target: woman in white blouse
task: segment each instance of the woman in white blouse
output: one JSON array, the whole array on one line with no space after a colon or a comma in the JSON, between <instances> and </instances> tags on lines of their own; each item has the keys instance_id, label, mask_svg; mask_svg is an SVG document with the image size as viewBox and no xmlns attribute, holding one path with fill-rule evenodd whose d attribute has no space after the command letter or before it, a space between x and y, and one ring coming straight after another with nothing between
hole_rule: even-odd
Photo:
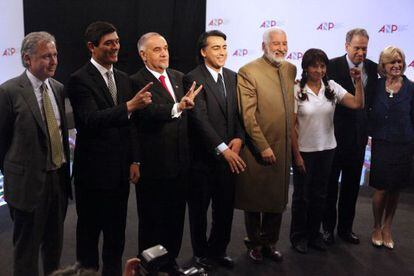
<instances>
[{"instance_id":1,"label":"woman in white blouse","mask_svg":"<svg viewBox=\"0 0 414 276\"><path fill-rule=\"evenodd\" d=\"M307 253L309 247L322 251L326 250L320 231L322 217L326 196L326 190L334 152L337 145L334 134L333 118L336 104L338 103L352 109L363 108L364 104L363 85L361 79L361 72L355 68L350 69L350 73L355 85L355 95L350 94L341 86L332 80L328 80L326 73L329 60L326 54L321 49L309 49L304 54L301 65L303 70L301 80L294 88L295 98L292 134L292 148L294 160L294 174L293 178L294 190L292 198L292 215L290 237L293 248L300 253Z\"/></svg>"}]
</instances>

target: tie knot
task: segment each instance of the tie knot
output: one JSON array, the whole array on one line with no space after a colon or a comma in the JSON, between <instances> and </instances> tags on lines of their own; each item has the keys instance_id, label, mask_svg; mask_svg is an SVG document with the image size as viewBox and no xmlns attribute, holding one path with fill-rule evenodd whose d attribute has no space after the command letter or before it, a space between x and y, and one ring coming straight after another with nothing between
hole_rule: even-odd
<instances>
[{"instance_id":1,"label":"tie knot","mask_svg":"<svg viewBox=\"0 0 414 276\"><path fill-rule=\"evenodd\" d=\"M43 82L40 87L41 91L44 92L42 91L47 91L48 90L47 86L45 82Z\"/></svg>"},{"instance_id":2,"label":"tie knot","mask_svg":"<svg viewBox=\"0 0 414 276\"><path fill-rule=\"evenodd\" d=\"M163 76L162 74L159 78L160 81L163 82L164 82L165 78L164 74Z\"/></svg>"},{"instance_id":3,"label":"tie knot","mask_svg":"<svg viewBox=\"0 0 414 276\"><path fill-rule=\"evenodd\" d=\"M218 81L223 81L223 78L221 73L218 73Z\"/></svg>"},{"instance_id":4,"label":"tie knot","mask_svg":"<svg viewBox=\"0 0 414 276\"><path fill-rule=\"evenodd\" d=\"M113 73L113 72L109 70L109 71L106 72L107 77L110 78L112 77Z\"/></svg>"}]
</instances>

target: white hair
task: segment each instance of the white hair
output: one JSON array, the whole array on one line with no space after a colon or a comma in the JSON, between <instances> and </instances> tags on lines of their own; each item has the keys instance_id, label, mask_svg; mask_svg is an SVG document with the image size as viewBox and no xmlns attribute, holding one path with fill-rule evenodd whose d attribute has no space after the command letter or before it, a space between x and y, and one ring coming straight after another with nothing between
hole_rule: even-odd
<instances>
[{"instance_id":1,"label":"white hair","mask_svg":"<svg viewBox=\"0 0 414 276\"><path fill-rule=\"evenodd\" d=\"M270 36L271 34L276 33L282 34L286 35L285 31L280 28L276 27L274 27L267 29L263 34L263 42L266 46L267 45L269 44Z\"/></svg>"}]
</instances>

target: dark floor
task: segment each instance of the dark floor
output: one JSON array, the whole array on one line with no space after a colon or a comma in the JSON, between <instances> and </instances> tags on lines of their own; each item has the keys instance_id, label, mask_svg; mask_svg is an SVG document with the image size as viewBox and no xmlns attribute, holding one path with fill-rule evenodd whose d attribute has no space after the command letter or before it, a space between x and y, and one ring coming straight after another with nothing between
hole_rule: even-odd
<instances>
[{"instance_id":1,"label":"dark floor","mask_svg":"<svg viewBox=\"0 0 414 276\"><path fill-rule=\"evenodd\" d=\"M339 241L325 253L311 251L306 255L299 254L290 249L290 244L288 238L290 219L290 205L285 213L278 247L284 254L285 258L282 263L273 263L269 261L259 265L251 264L247 258L243 242L245 232L242 212L236 210L234 218L232 239L227 252L237 261L234 270L217 269L208 275L309 275L388 275L392 276L407 275L414 275L414 194L403 192L395 219L393 233L396 248L392 251L383 248L379 249L373 247L370 242L370 236L372 225L370 193L370 188L366 188L361 191L358 203L354 231L360 235L361 245L352 245ZM0 276L12 275L12 225L8 215L8 207L0 207ZM63 256L61 261L63 266L75 263L75 236L76 216L75 207L73 202L69 207L65 225L65 235ZM137 215L135 199L135 193L132 188L130 197L128 218L126 234L127 240L124 255L126 259L137 254ZM192 254L187 222L179 262L184 265L190 262Z\"/></svg>"}]
</instances>

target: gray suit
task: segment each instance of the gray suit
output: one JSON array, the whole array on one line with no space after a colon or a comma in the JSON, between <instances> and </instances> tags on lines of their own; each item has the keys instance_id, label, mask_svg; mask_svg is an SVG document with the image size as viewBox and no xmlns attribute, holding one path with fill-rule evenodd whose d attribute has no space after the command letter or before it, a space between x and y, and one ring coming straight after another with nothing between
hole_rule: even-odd
<instances>
[{"instance_id":1,"label":"gray suit","mask_svg":"<svg viewBox=\"0 0 414 276\"><path fill-rule=\"evenodd\" d=\"M70 186L69 167L67 163L55 171L47 170L50 163L50 153L47 127L42 117L32 84L25 73L4 83L0 87L0 169L4 176L4 184L5 198L10 207L10 211L14 224L14 237L13 241L15 258L14 263L15 275L37 275L37 257L41 244L45 273L56 268L59 262L62 247L63 229L63 221L66 213L67 199L70 194ZM64 106L63 85L57 81L49 78L49 82L54 94L61 118L61 129L65 159L69 161L69 149Z\"/></svg>"}]
</instances>

